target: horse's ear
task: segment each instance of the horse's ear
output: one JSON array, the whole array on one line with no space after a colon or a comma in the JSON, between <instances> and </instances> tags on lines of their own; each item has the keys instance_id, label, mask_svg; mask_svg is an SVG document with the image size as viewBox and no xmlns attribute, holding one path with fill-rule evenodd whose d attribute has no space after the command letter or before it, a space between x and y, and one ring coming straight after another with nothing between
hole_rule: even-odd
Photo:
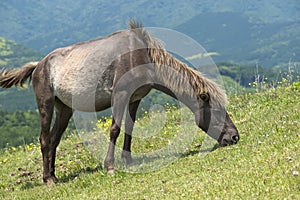
<instances>
[{"instance_id":1,"label":"horse's ear","mask_svg":"<svg viewBox=\"0 0 300 200\"><path fill-rule=\"evenodd\" d=\"M208 102L210 98L210 97L208 93L201 93L199 96L201 100L205 101L203 102Z\"/></svg>"}]
</instances>

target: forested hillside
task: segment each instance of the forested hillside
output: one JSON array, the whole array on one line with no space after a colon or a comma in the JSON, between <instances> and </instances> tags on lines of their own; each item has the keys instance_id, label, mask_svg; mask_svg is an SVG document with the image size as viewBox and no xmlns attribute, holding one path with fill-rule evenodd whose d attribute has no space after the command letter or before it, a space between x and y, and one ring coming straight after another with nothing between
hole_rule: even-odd
<instances>
[{"instance_id":1,"label":"forested hillside","mask_svg":"<svg viewBox=\"0 0 300 200\"><path fill-rule=\"evenodd\" d=\"M0 111L0 138L1 136L0 144L0 148L10 147L14 147L27 144L34 142L35 144L38 140L38 137L40 129L39 126L39 117L37 111L18 111L12 112Z\"/></svg>"},{"instance_id":2,"label":"forested hillside","mask_svg":"<svg viewBox=\"0 0 300 200\"><path fill-rule=\"evenodd\" d=\"M254 16L250 16L242 12L226 12L224 13L203 13L198 15L178 26L175 29L188 35L193 38L206 48L207 51L218 52L219 55L213 57L216 62L227 62L243 64L250 66L254 66L257 64L265 68L287 68L289 62L295 63L299 64L299 56L300 48L298 44L300 43L300 32L299 21L292 20L267 22L258 20ZM298 12L300 13L300 8Z\"/></svg>"},{"instance_id":3,"label":"forested hillside","mask_svg":"<svg viewBox=\"0 0 300 200\"><path fill-rule=\"evenodd\" d=\"M13 146L17 146L28 143L37 141L37 137L39 133L39 119L38 114L36 110L35 100L32 88L26 89L11 88L10 90L4 89L0 89L0 148L3 148ZM42 55L36 51L19 44L13 41L0 37L0 69L10 69L22 66L24 63L41 59Z\"/></svg>"},{"instance_id":4,"label":"forested hillside","mask_svg":"<svg viewBox=\"0 0 300 200\"><path fill-rule=\"evenodd\" d=\"M16 67L20 67L27 62L40 60L43 56L42 54L32 49L28 48L13 41L0 37L0 69L12 69ZM19 89L15 88L8 89L10 90L4 89L0 89L0 110L12 111L19 110L31 110L36 108L34 95L32 89L28 90Z\"/></svg>"},{"instance_id":5,"label":"forested hillside","mask_svg":"<svg viewBox=\"0 0 300 200\"><path fill-rule=\"evenodd\" d=\"M40 60L43 56L43 55L35 50L29 48L15 42L2 37L0 37L0 69L4 68L11 69L16 67L20 67L22 65L27 62Z\"/></svg>"}]
</instances>

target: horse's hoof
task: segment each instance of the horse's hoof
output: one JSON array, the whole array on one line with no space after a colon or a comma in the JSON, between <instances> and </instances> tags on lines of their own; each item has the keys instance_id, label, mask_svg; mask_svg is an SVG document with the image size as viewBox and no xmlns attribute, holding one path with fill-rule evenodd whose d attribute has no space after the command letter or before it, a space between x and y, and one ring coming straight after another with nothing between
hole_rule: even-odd
<instances>
[{"instance_id":1,"label":"horse's hoof","mask_svg":"<svg viewBox=\"0 0 300 200\"><path fill-rule=\"evenodd\" d=\"M131 165L133 162L134 161L132 157L129 157L125 158L125 161L127 165Z\"/></svg>"},{"instance_id":2,"label":"horse's hoof","mask_svg":"<svg viewBox=\"0 0 300 200\"><path fill-rule=\"evenodd\" d=\"M56 184L58 181L59 180L55 177L50 177L45 180L44 181L48 186L52 186Z\"/></svg>"},{"instance_id":3,"label":"horse's hoof","mask_svg":"<svg viewBox=\"0 0 300 200\"><path fill-rule=\"evenodd\" d=\"M108 169L107 174L113 176L114 174L114 169Z\"/></svg>"},{"instance_id":4,"label":"horse's hoof","mask_svg":"<svg viewBox=\"0 0 300 200\"><path fill-rule=\"evenodd\" d=\"M130 152L122 152L121 158L125 160L126 164L129 165L133 163L133 159Z\"/></svg>"}]
</instances>

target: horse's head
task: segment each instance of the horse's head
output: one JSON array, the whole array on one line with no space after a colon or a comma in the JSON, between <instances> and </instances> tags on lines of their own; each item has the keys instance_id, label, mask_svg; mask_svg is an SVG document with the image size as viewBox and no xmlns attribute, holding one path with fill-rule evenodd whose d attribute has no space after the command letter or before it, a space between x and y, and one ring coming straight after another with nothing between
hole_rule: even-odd
<instances>
[{"instance_id":1,"label":"horse's head","mask_svg":"<svg viewBox=\"0 0 300 200\"><path fill-rule=\"evenodd\" d=\"M200 95L198 99L199 105L199 112L195 113L196 121L197 125L204 131L213 138L217 140L221 146L225 146L229 145L236 144L240 138L238 131L236 127L230 118L224 106L215 105L210 102L211 100L209 95L205 93Z\"/></svg>"}]
</instances>

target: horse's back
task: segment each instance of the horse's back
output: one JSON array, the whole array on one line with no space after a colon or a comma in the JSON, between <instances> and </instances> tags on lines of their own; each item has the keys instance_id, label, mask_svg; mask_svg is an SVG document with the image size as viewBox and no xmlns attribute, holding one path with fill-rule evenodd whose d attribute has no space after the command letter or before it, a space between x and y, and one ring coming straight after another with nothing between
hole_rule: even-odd
<instances>
[{"instance_id":1,"label":"horse's back","mask_svg":"<svg viewBox=\"0 0 300 200\"><path fill-rule=\"evenodd\" d=\"M114 61L120 58L120 56L137 49L145 49L146 47L142 40L136 37L135 33L129 30L124 31L120 31L104 38L83 42L55 50L49 54L44 59L44 63L47 63L49 70L50 83L53 87L54 95L60 99L63 103L72 108L77 110L86 111L102 110L111 106L111 102L112 90L115 73L115 69L113 65Z\"/></svg>"}]
</instances>

